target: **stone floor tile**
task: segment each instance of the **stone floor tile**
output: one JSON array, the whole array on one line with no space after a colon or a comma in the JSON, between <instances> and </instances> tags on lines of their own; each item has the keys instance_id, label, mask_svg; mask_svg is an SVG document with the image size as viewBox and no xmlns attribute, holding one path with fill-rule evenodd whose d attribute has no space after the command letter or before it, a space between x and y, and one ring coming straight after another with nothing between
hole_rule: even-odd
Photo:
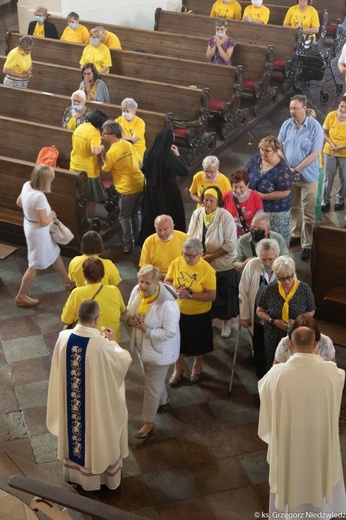
<instances>
[{"instance_id":1,"label":"stone floor tile","mask_svg":"<svg viewBox=\"0 0 346 520\"><path fill-rule=\"evenodd\" d=\"M15 308L19 311L19 316L4 320L5 321L1 324L0 333L0 338L3 342L9 340L13 340L19 338L25 338L40 334L40 330L35 317L35 312L38 312L36 307L27 309L25 308Z\"/></svg>"},{"instance_id":2,"label":"stone floor tile","mask_svg":"<svg viewBox=\"0 0 346 520\"><path fill-rule=\"evenodd\" d=\"M216 520L228 520L232 519L237 520L255 520L254 512L262 512L262 503L259 497L254 491L252 487L241 487L243 488L233 489L217 493L206 495L205 499Z\"/></svg>"},{"instance_id":3,"label":"stone floor tile","mask_svg":"<svg viewBox=\"0 0 346 520\"><path fill-rule=\"evenodd\" d=\"M252 487L254 491L259 498L262 508L263 513L267 513L268 512L269 504L269 496L270 490L268 481L263 483L253 485ZM260 517L264 518L264 515Z\"/></svg>"},{"instance_id":4,"label":"stone floor tile","mask_svg":"<svg viewBox=\"0 0 346 520\"><path fill-rule=\"evenodd\" d=\"M132 448L130 446L129 451L129 456L124 459L123 460L122 477L125 478L134 476L142 474L141 473L141 471L135 456Z\"/></svg>"},{"instance_id":5,"label":"stone floor tile","mask_svg":"<svg viewBox=\"0 0 346 520\"><path fill-rule=\"evenodd\" d=\"M235 399L231 395L231 398L227 400L226 399L217 401L210 402L209 404L216 418L222 426L228 426L252 422L258 420L259 409L255 399L251 396L243 398L242 397Z\"/></svg>"},{"instance_id":6,"label":"stone floor tile","mask_svg":"<svg viewBox=\"0 0 346 520\"><path fill-rule=\"evenodd\" d=\"M210 510L208 502L204 497L193 498L156 506L158 511L160 520L176 520L177 518L181 519L196 520L216 520L214 516Z\"/></svg>"},{"instance_id":7,"label":"stone floor tile","mask_svg":"<svg viewBox=\"0 0 346 520\"><path fill-rule=\"evenodd\" d=\"M46 406L47 400L48 385L48 381L38 381L40 382L30 383L14 387L17 396L20 407L22 410L44 406Z\"/></svg>"},{"instance_id":8,"label":"stone floor tile","mask_svg":"<svg viewBox=\"0 0 346 520\"><path fill-rule=\"evenodd\" d=\"M49 355L43 355L45 356L27 359L10 363L9 365L12 377L15 385L22 385L28 383L40 381L49 379L51 360ZM48 354L46 347L45 347L47 354Z\"/></svg>"},{"instance_id":9,"label":"stone floor tile","mask_svg":"<svg viewBox=\"0 0 346 520\"><path fill-rule=\"evenodd\" d=\"M25 437L27 435L25 425L23 421L23 417L21 412L17 411L0 415L0 442L4 442L19 438Z\"/></svg>"},{"instance_id":10,"label":"stone floor tile","mask_svg":"<svg viewBox=\"0 0 346 520\"><path fill-rule=\"evenodd\" d=\"M0 365L0 388L13 385L13 381L12 381L10 369L7 363L5 364Z\"/></svg>"},{"instance_id":11,"label":"stone floor tile","mask_svg":"<svg viewBox=\"0 0 346 520\"><path fill-rule=\"evenodd\" d=\"M119 271L122 280L130 280L137 279L137 270L132 261L121 261L116 263L116 265Z\"/></svg>"},{"instance_id":12,"label":"stone floor tile","mask_svg":"<svg viewBox=\"0 0 346 520\"><path fill-rule=\"evenodd\" d=\"M258 379L255 373L251 371L247 370L239 370L235 369L237 370L237 374L243 385L246 389L250 395L254 395L258 394Z\"/></svg>"},{"instance_id":13,"label":"stone floor tile","mask_svg":"<svg viewBox=\"0 0 346 520\"><path fill-rule=\"evenodd\" d=\"M37 464L56 461L57 457L57 437L49 433L46 433L30 437L30 440L35 460Z\"/></svg>"},{"instance_id":14,"label":"stone floor tile","mask_svg":"<svg viewBox=\"0 0 346 520\"><path fill-rule=\"evenodd\" d=\"M198 464L192 465L191 468L202 490L204 495L241 487L248 486L250 485L250 481L237 457L229 457L227 458L219 459Z\"/></svg>"},{"instance_id":15,"label":"stone floor tile","mask_svg":"<svg viewBox=\"0 0 346 520\"><path fill-rule=\"evenodd\" d=\"M186 468L173 468L169 470L155 472L143 475L142 478L149 488L155 505L178 501L203 495L202 489L198 483L193 472L190 468L184 467Z\"/></svg>"},{"instance_id":16,"label":"stone floor tile","mask_svg":"<svg viewBox=\"0 0 346 520\"><path fill-rule=\"evenodd\" d=\"M147 440L140 440L135 437L135 435L140 428L141 428L143 424L143 420L141 415L132 417L129 422L129 443L133 448L133 450L135 446L141 447L143 445L150 443L154 440L154 442L169 438L174 436L174 431L168 413L161 413L156 415L155 422L155 428L152 436Z\"/></svg>"},{"instance_id":17,"label":"stone floor tile","mask_svg":"<svg viewBox=\"0 0 346 520\"><path fill-rule=\"evenodd\" d=\"M231 445L230 440L224 429L220 430L206 430L202 429L190 430L177 436L178 441L189 464L196 464L216 459L220 459L233 456L235 453Z\"/></svg>"},{"instance_id":18,"label":"stone floor tile","mask_svg":"<svg viewBox=\"0 0 346 520\"><path fill-rule=\"evenodd\" d=\"M171 438L158 440L155 443L147 442L132 448L134 456L142 474L166 470L170 468L184 466L187 462L187 460L182 449L181 449L180 444L177 439Z\"/></svg>"},{"instance_id":19,"label":"stone floor tile","mask_svg":"<svg viewBox=\"0 0 346 520\"><path fill-rule=\"evenodd\" d=\"M269 467L266 461L267 453L266 449L262 451L243 454L238 456L238 458L248 477L252 484L257 484L267 482L269 477Z\"/></svg>"},{"instance_id":20,"label":"stone floor tile","mask_svg":"<svg viewBox=\"0 0 346 520\"><path fill-rule=\"evenodd\" d=\"M7 361L8 363L35 358L48 355L48 351L46 347L45 343L41 335L35 335L33 336L29 336L24 339L20 338L11 340L3 340L3 347Z\"/></svg>"},{"instance_id":21,"label":"stone floor tile","mask_svg":"<svg viewBox=\"0 0 346 520\"><path fill-rule=\"evenodd\" d=\"M19 406L18 400L16 395L14 387L10 386L2 386L0 389L1 393L0 406L0 414L17 411L20 409Z\"/></svg>"},{"instance_id":22,"label":"stone floor tile","mask_svg":"<svg viewBox=\"0 0 346 520\"><path fill-rule=\"evenodd\" d=\"M2 347L2 343L0 341L0 366L5 364L7 363L5 355ZM1 375L0 377L0 385L1 383Z\"/></svg>"},{"instance_id":23,"label":"stone floor tile","mask_svg":"<svg viewBox=\"0 0 346 520\"><path fill-rule=\"evenodd\" d=\"M98 500L102 501L102 502L127 511L131 511L145 508L149 508L153 506L153 499L148 486L141 476L134 476L122 480L120 487L114 491L109 490L104 487L96 494ZM85 495L82 490L81 493Z\"/></svg>"},{"instance_id":24,"label":"stone floor tile","mask_svg":"<svg viewBox=\"0 0 346 520\"><path fill-rule=\"evenodd\" d=\"M260 451L266 449L267 445L259 438L258 433L258 421L250 423L244 424L239 424L229 427L223 428L224 433L227 437L234 453L235 454L242 454L256 451Z\"/></svg>"},{"instance_id":25,"label":"stone floor tile","mask_svg":"<svg viewBox=\"0 0 346 520\"><path fill-rule=\"evenodd\" d=\"M0 452L6 452L26 460L27 461L32 463L36 463L33 453L31 445L29 438L21 438L0 443Z\"/></svg>"},{"instance_id":26,"label":"stone floor tile","mask_svg":"<svg viewBox=\"0 0 346 520\"><path fill-rule=\"evenodd\" d=\"M133 513L144 518L148 520L161 520L159 514L157 510L157 508L153 507L149 508L145 508L133 511Z\"/></svg>"},{"instance_id":27,"label":"stone floor tile","mask_svg":"<svg viewBox=\"0 0 346 520\"><path fill-rule=\"evenodd\" d=\"M23 416L26 428L29 436L33 436L42 434L47 433L46 418L46 406L41 406L43 407L33 408L23 410Z\"/></svg>"},{"instance_id":28,"label":"stone floor tile","mask_svg":"<svg viewBox=\"0 0 346 520\"><path fill-rule=\"evenodd\" d=\"M216 420L207 403L203 403L197 405L183 406L173 409L169 413L169 418L176 433L176 435L181 435L187 432L194 432L199 431L210 432L211 435L213 431L220 431L220 426Z\"/></svg>"}]
</instances>

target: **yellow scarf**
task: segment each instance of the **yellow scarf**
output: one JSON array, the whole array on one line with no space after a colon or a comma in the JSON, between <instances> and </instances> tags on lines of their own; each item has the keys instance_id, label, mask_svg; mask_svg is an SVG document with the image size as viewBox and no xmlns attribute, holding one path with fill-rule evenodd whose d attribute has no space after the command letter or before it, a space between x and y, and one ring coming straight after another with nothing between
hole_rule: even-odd
<instances>
[{"instance_id":1,"label":"yellow scarf","mask_svg":"<svg viewBox=\"0 0 346 520\"><path fill-rule=\"evenodd\" d=\"M148 312L149 308L149 304L153 302L157 297L159 293L160 289L159 285L158 285L154 294L150 295L149 297L145 297L142 291L140 291L141 302L138 308L138 314L146 315Z\"/></svg>"},{"instance_id":2,"label":"yellow scarf","mask_svg":"<svg viewBox=\"0 0 346 520\"><path fill-rule=\"evenodd\" d=\"M284 304L282 310L282 320L287 323L288 323L289 319L289 303L292 298L295 294L297 290L299 284L299 280L295 279L294 278L293 284L288 294L286 295L284 290L280 281L278 281L278 283L279 293L284 300Z\"/></svg>"},{"instance_id":3,"label":"yellow scarf","mask_svg":"<svg viewBox=\"0 0 346 520\"><path fill-rule=\"evenodd\" d=\"M203 217L204 223L207 229L210 226L213 221L217 211L217 208L215 211L209 214L205 214L207 213L204 211L204 215Z\"/></svg>"}]
</instances>

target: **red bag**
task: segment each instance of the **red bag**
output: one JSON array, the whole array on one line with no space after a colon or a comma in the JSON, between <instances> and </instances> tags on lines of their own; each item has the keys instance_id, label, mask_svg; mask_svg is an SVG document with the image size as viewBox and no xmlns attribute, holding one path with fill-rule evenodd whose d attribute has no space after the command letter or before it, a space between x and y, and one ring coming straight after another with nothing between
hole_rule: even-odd
<instances>
[{"instance_id":1,"label":"red bag","mask_svg":"<svg viewBox=\"0 0 346 520\"><path fill-rule=\"evenodd\" d=\"M38 155L36 160L36 164L44 164L48 165L52 167L57 167L57 161L59 156L59 152L56 147L53 145L51 146L43 147L40 151Z\"/></svg>"}]
</instances>

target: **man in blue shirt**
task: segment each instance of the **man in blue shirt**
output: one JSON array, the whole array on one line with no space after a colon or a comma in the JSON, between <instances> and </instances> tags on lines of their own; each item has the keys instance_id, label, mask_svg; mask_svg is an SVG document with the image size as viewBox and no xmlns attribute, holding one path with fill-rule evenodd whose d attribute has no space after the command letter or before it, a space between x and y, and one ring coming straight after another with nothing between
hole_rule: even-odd
<instances>
[{"instance_id":1,"label":"man in blue shirt","mask_svg":"<svg viewBox=\"0 0 346 520\"><path fill-rule=\"evenodd\" d=\"M319 171L319 154L322 150L324 138L324 133L321 125L310 115L307 106L307 99L305 95L296 95L291 98L290 109L291 118L287 120L282 124L278 137L281 144L282 152L293 174L291 220L291 234L290 245L301 242L302 252L300 256L302 260L310 259L313 236L313 230L315 223L315 208L317 199Z\"/></svg>"}]
</instances>

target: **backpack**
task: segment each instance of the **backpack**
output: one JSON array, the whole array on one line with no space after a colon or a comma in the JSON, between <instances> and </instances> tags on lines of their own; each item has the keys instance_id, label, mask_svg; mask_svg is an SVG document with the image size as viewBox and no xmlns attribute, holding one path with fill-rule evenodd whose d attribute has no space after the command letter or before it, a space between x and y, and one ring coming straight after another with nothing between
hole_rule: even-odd
<instances>
[{"instance_id":1,"label":"backpack","mask_svg":"<svg viewBox=\"0 0 346 520\"><path fill-rule=\"evenodd\" d=\"M57 167L57 161L59 156L59 152L55 146L51 144L51 146L44 147L40 150L36 160L36 164L45 164L53 167Z\"/></svg>"}]
</instances>

